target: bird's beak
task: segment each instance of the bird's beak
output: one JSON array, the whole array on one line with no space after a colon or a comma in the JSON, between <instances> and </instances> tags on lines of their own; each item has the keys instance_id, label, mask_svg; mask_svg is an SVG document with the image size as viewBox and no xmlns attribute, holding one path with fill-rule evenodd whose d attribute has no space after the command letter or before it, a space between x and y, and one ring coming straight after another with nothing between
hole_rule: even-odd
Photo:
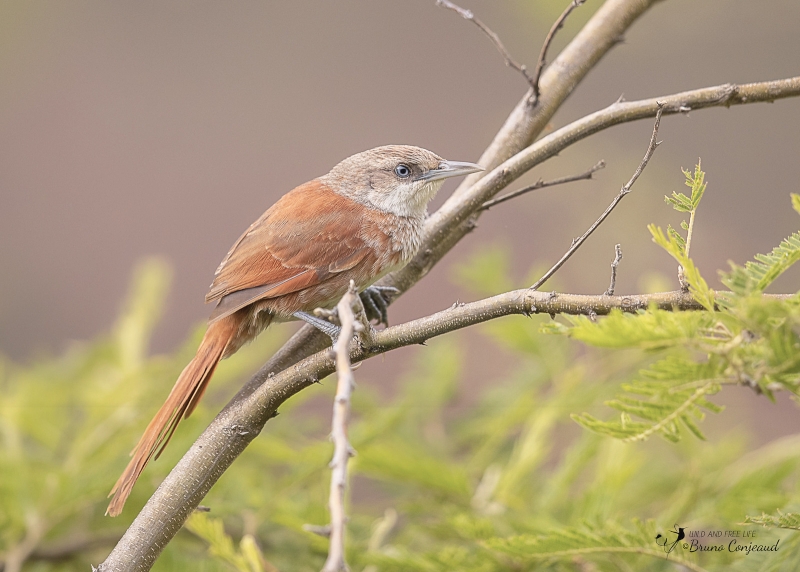
<instances>
[{"instance_id":1,"label":"bird's beak","mask_svg":"<svg viewBox=\"0 0 800 572\"><path fill-rule=\"evenodd\" d=\"M484 168L477 164L468 162L448 161L442 161L436 169L432 169L421 175L416 179L428 182L458 176L466 175L484 170Z\"/></svg>"}]
</instances>

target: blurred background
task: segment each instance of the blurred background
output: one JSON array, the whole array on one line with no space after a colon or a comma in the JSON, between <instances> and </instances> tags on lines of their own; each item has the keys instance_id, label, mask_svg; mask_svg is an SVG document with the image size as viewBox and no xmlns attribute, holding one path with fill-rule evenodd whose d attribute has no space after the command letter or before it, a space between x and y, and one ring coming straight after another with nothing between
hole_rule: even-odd
<instances>
[{"instance_id":1,"label":"blurred background","mask_svg":"<svg viewBox=\"0 0 800 572\"><path fill-rule=\"evenodd\" d=\"M373 0L240 2L52 2L6 0L0 10L0 352L21 363L64 350L74 340L90 338L108 330L118 312L136 262L146 255L162 255L174 269L174 284L151 350L172 352L209 313L202 300L218 263L241 232L282 194L355 152L386 143L422 145L450 159L475 161L525 90L525 80L508 68L480 30L429 0L379 1ZM573 293L601 293L607 288L614 243L621 243L624 255L616 288L620 294L675 287L675 264L651 242L645 225L679 222L662 196L685 189L680 168L692 168L701 157L709 187L697 218L692 254L707 279L717 286L716 271L768 250L800 226L788 198L800 179L800 99L707 110L664 119L659 137L664 141L631 195L557 276L553 287ZM630 100L729 82L754 82L798 75L800 3L790 0L667 0L650 9L583 82L552 121L554 128L610 104L622 94ZM528 285L532 268L554 261L606 206L640 161L653 125L649 120L613 128L573 147L512 186L580 172L604 158L608 166L591 181L541 191L495 208L482 216L479 226L425 280L391 307L393 323L425 315L472 296L460 287L453 265L477 252L504 252L510 259L515 288ZM566 1L462 1L501 37L516 59L533 68L544 36ZM751 424L763 440L800 429L795 407L783 400L776 407L745 392L727 391L718 399L733 408L725 422ZM415 347L367 363L359 375L387 385L404 371ZM591 0L571 17L551 48L551 61L601 3ZM481 353L470 368L467 384L505 366L506 355ZM776 283L775 291L797 292L800 273L793 271ZM755 426L753 408L767 407L771 414ZM454 188L450 181L433 208ZM465 344L481 345L479 337L469 336Z\"/></svg>"}]
</instances>

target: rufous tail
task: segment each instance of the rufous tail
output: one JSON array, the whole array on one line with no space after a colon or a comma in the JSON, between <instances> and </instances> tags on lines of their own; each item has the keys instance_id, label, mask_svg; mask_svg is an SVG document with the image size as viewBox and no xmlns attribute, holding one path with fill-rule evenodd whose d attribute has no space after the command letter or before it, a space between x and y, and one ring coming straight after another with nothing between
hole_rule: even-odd
<instances>
[{"instance_id":1,"label":"rufous tail","mask_svg":"<svg viewBox=\"0 0 800 572\"><path fill-rule=\"evenodd\" d=\"M209 327L193 359L183 370L166 400L147 427L143 435L131 454L132 458L108 495L113 497L106 511L106 515L115 516L119 515L135 483L147 464L153 457L157 458L166 446L182 418L188 417L199 402L218 363L225 353L226 347L238 332L239 320L233 315L213 322Z\"/></svg>"}]
</instances>

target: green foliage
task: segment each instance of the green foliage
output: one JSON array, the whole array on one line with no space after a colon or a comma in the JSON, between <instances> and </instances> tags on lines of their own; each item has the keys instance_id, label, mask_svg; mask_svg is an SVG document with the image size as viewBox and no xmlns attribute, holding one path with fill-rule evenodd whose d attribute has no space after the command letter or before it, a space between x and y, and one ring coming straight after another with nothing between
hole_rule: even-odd
<instances>
[{"instance_id":1,"label":"green foliage","mask_svg":"<svg viewBox=\"0 0 800 572\"><path fill-rule=\"evenodd\" d=\"M131 294L111 332L90 343L74 343L59 356L41 356L31 365L19 365L0 356L0 563L4 554L26 554L31 541L34 559L28 570L72 570L68 562L42 560L49 550L73 544L83 560L74 569L86 570L89 562L99 563L126 528L136 507L140 507L221 405L213 396L234 391L243 371L251 371L277 338L268 336L221 367L210 397L180 429L162 458L150 466L132 494L123 517L112 519L103 516L107 502L106 496L127 461L127 456L153 412L160 405L200 339L195 335L172 356L147 357L148 344L162 308L170 277L169 268L159 260L147 260L137 268ZM175 548L169 547L164 560L169 561Z\"/></svg>"},{"instance_id":2,"label":"green foliage","mask_svg":"<svg viewBox=\"0 0 800 572\"><path fill-rule=\"evenodd\" d=\"M690 217L689 222L681 221L681 228L687 231L686 238L669 225L666 234L661 228L652 224L647 227L653 238L654 242L666 250L680 265L679 274L682 286L687 286L694 298L708 311L713 311L715 307L715 296L689 256L696 212L700 202L706 190L705 175L698 160L694 173L683 169L686 186L691 187L691 196L676 192L664 199L678 212L689 213Z\"/></svg>"},{"instance_id":3,"label":"green foliage","mask_svg":"<svg viewBox=\"0 0 800 572\"><path fill-rule=\"evenodd\" d=\"M669 441L677 442L680 437L680 428L684 427L700 439L706 439L695 422L704 419L703 409L717 413L723 409L704 398L719 391L720 385L713 381L714 377L693 375L698 371L712 369L701 364L680 360L676 362L668 358L655 364L648 370L642 370L641 375L646 378L630 384L623 384L622 389L628 394L605 402L608 406L621 411L619 422L603 422L586 413L572 416L575 421L590 430L629 442L645 440L653 434L660 434ZM665 376L659 377L659 365L674 370ZM672 383L677 376L685 382L677 386ZM647 422L634 422L631 416L639 417ZM630 395L645 396L646 400L630 397Z\"/></svg>"},{"instance_id":4,"label":"green foliage","mask_svg":"<svg viewBox=\"0 0 800 572\"><path fill-rule=\"evenodd\" d=\"M582 317L568 318L569 326L548 327L548 332L562 334L598 347L631 348L660 353L660 359L640 370L631 382L622 385L623 393L605 404L621 412L617 420L603 421L588 413L573 415L574 420L589 430L629 442L643 440L657 433L671 441L678 441L684 429L704 440L698 422L703 420L705 411L720 412L720 408L707 399L726 385L745 385L772 398L775 391L782 390L797 394L800 381L800 320L798 296L784 301L761 296L765 288L800 257L800 234L796 233L768 255L759 255L744 267L735 267L721 278L733 291L721 297L718 310L714 311L715 297L688 256L689 237L684 244L650 224L655 242L664 248L682 265L693 296L708 312L674 312L652 308L632 315L616 311L597 321ZM678 192L666 201L679 211L694 214L705 189L704 174L698 165L694 173L685 172L687 185L692 188L691 198ZM792 201L800 207L800 198Z\"/></svg>"},{"instance_id":5,"label":"green foliage","mask_svg":"<svg viewBox=\"0 0 800 572\"><path fill-rule=\"evenodd\" d=\"M187 521L185 527L190 531L207 542L209 555L225 562L238 572L265 572L276 569L266 563L263 554L257 545L254 537L250 534L246 534L242 537L237 550L231 537L225 532L223 522L219 519L211 518L201 512L194 512Z\"/></svg>"},{"instance_id":6,"label":"green foliage","mask_svg":"<svg viewBox=\"0 0 800 572\"><path fill-rule=\"evenodd\" d=\"M388 388L366 368L358 371L349 436L357 454L350 463L347 560L355 571L561 571L694 570L792 570L800 568L797 506L800 502L800 436L791 435L753 449L745 430L717 428L710 440L677 438L687 431L701 437L700 422L706 412L720 412L713 395L731 385L746 385L769 396L780 389L797 393L800 370L800 296L780 301L759 296L754 277L749 286L723 298L714 312L670 312L653 308L634 314L613 313L594 322L586 318L513 317L477 326L478 340L458 334L432 340L429 347L409 350L413 365L396 387ZM84 570L100 561L163 477L246 375L257 368L287 330L276 327L220 366L207 399L176 434L163 458L149 466L119 519L103 517L107 492L127 460L125 455L195 349L198 334L170 356L148 356L147 345L166 290L167 271L154 261L139 270L131 298L111 334L26 365L0 362L0 551L4 559L25 558L24 570L40 572ZM331 445L327 439L333 384L325 381L289 401L203 500L212 512L194 514L156 563L154 570L244 571L319 570L327 552L327 540L306 530L303 525L326 525ZM757 531L759 541L781 544L776 553L693 552L681 545L668 555L655 538L669 538L676 523L690 531L729 530ZM512 281L495 255L483 254L457 272L460 285L494 293ZM572 411L592 411L603 401L619 412L619 420L602 421L586 413L574 417L588 432L570 421ZM46 560L49 549L74 546L67 559ZM542 335L541 328L566 335ZM646 437L658 434L675 443Z\"/></svg>"},{"instance_id":7,"label":"green foliage","mask_svg":"<svg viewBox=\"0 0 800 572\"><path fill-rule=\"evenodd\" d=\"M777 516L765 514L756 517L746 516L744 524L752 524L761 525L767 528L780 528L800 531L800 513L784 513L779 510L776 512Z\"/></svg>"},{"instance_id":8,"label":"green foliage","mask_svg":"<svg viewBox=\"0 0 800 572\"><path fill-rule=\"evenodd\" d=\"M705 174L701 169L701 164L699 160L694 172L687 170L682 170L685 177L685 185L691 189L691 195L687 197L686 194L675 192L670 196L665 196L665 201L672 206L676 211L687 213L692 213L696 211L706 189Z\"/></svg>"},{"instance_id":9,"label":"green foliage","mask_svg":"<svg viewBox=\"0 0 800 572\"><path fill-rule=\"evenodd\" d=\"M800 232L796 232L784 240L769 254L757 254L754 261L747 261L743 267L731 263L731 272L722 275L722 282L739 296L745 296L753 294L760 294L783 273L800 259ZM800 215L800 195L792 194L792 206Z\"/></svg>"},{"instance_id":10,"label":"green foliage","mask_svg":"<svg viewBox=\"0 0 800 572\"><path fill-rule=\"evenodd\" d=\"M488 546L509 556L528 561L554 561L572 558L578 560L591 555L603 555L608 556L637 554L663 558L664 553L653 541L657 534L655 524L651 521L644 523L634 518L631 528L612 523L601 529L586 524L570 528L555 529L544 535L523 535L486 541ZM701 569L691 560L682 558L680 554L670 558L673 562L693 570Z\"/></svg>"},{"instance_id":11,"label":"green foliage","mask_svg":"<svg viewBox=\"0 0 800 572\"><path fill-rule=\"evenodd\" d=\"M713 312L715 307L715 295L702 276L692 260L688 255L689 243L684 241L677 232L670 228L670 232L666 236L661 228L652 224L648 226L654 242L666 250L680 265L682 274L688 283L689 290L696 301L702 305L708 311Z\"/></svg>"}]
</instances>

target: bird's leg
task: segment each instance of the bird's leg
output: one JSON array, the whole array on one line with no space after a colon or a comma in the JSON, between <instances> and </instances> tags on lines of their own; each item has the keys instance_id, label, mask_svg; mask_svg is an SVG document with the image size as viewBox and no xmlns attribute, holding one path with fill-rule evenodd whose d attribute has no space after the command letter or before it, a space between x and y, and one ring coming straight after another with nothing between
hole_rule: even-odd
<instances>
[{"instance_id":1,"label":"bird's leg","mask_svg":"<svg viewBox=\"0 0 800 572\"><path fill-rule=\"evenodd\" d=\"M331 338L333 344L335 344L341 331L341 327L322 319L302 311L294 312L293 316L313 326Z\"/></svg>"},{"instance_id":2,"label":"bird's leg","mask_svg":"<svg viewBox=\"0 0 800 572\"><path fill-rule=\"evenodd\" d=\"M368 320L376 320L378 324L383 324L388 326L388 316L387 309L392 297L400 292L397 288L385 286L370 286L359 294Z\"/></svg>"}]
</instances>

